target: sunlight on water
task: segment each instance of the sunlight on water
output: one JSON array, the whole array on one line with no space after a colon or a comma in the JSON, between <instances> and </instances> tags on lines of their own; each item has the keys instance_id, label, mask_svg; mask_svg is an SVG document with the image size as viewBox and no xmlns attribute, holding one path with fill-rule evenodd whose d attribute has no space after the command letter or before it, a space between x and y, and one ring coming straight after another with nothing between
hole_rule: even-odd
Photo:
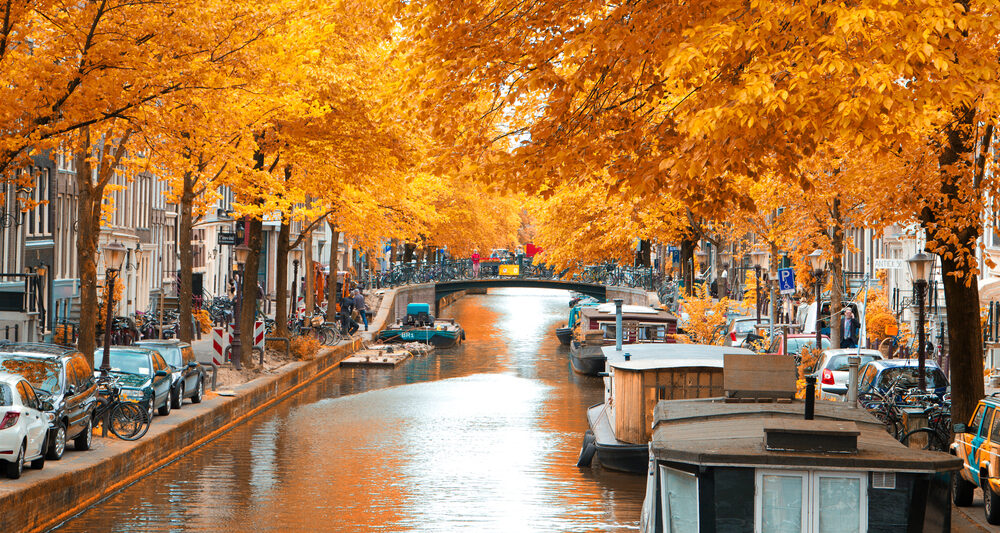
<instances>
[{"instance_id":1,"label":"sunlight on water","mask_svg":"<svg viewBox=\"0 0 1000 533\"><path fill-rule=\"evenodd\" d=\"M463 346L409 361L393 369L339 369L268 412L132 486L63 525L61 531L495 531L500 532L635 531L644 489L644 477L575 467L585 423L585 408L602 400L601 380L576 375L569 369L566 351L554 336L554 329L567 319L569 294L561 291L510 289L462 298L440 314L458 319L468 333Z\"/></svg>"}]
</instances>

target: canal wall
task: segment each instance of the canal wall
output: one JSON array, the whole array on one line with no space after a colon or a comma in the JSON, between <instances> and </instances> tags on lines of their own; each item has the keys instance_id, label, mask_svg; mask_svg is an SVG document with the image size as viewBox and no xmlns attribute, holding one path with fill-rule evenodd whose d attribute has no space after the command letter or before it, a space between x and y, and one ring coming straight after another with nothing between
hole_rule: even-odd
<instances>
[{"instance_id":1,"label":"canal wall","mask_svg":"<svg viewBox=\"0 0 1000 533\"><path fill-rule=\"evenodd\" d=\"M650 301L649 294L645 289L625 287L607 287L606 291L607 297L607 302L619 298L623 299L625 305L640 305L645 306L654 304Z\"/></svg>"},{"instance_id":2,"label":"canal wall","mask_svg":"<svg viewBox=\"0 0 1000 533\"><path fill-rule=\"evenodd\" d=\"M42 471L27 469L20 480L4 480L0 485L0 532L43 531L51 528L148 474L173 462L298 391L338 366L342 360L362 346L360 339L350 343L323 350L311 361L289 363L277 375L258 378L234 389L235 396L210 398L201 404L185 404L183 409L172 413L173 417L155 417L148 434L135 442L95 438L95 450L83 452L68 450L62 461L47 463Z\"/></svg>"}]
</instances>

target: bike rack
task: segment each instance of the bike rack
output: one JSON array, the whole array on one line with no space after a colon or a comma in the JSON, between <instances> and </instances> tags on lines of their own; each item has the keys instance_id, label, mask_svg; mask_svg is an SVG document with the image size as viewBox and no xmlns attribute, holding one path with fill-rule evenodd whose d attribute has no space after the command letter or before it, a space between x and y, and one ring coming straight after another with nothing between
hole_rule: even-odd
<instances>
[{"instance_id":1,"label":"bike rack","mask_svg":"<svg viewBox=\"0 0 1000 533\"><path fill-rule=\"evenodd\" d=\"M285 344L286 358L290 356L290 339L286 337L265 337L265 351L266 349L266 341L280 341ZM261 352L260 364L263 364L264 355L264 351Z\"/></svg>"},{"instance_id":2,"label":"bike rack","mask_svg":"<svg viewBox=\"0 0 1000 533\"><path fill-rule=\"evenodd\" d=\"M217 382L218 366L213 362L199 362L200 366L208 367L212 369L211 385L211 390L217 390Z\"/></svg>"}]
</instances>

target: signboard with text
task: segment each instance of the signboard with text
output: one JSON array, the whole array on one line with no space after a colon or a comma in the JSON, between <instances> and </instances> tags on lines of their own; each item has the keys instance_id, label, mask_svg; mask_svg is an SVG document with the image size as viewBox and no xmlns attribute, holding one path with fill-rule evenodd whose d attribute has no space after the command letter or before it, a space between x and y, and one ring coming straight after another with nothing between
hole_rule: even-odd
<instances>
[{"instance_id":1,"label":"signboard with text","mask_svg":"<svg viewBox=\"0 0 1000 533\"><path fill-rule=\"evenodd\" d=\"M903 259L898 259L878 258L874 260L874 269L879 270L885 269L892 270L900 270L905 268L906 261Z\"/></svg>"},{"instance_id":2,"label":"signboard with text","mask_svg":"<svg viewBox=\"0 0 1000 533\"><path fill-rule=\"evenodd\" d=\"M237 241L237 234L234 232L230 232L220 231L218 234L218 245L235 245Z\"/></svg>"},{"instance_id":3,"label":"signboard with text","mask_svg":"<svg viewBox=\"0 0 1000 533\"><path fill-rule=\"evenodd\" d=\"M499 266L499 276L515 276L519 275L519 265L515 264L504 264Z\"/></svg>"}]
</instances>

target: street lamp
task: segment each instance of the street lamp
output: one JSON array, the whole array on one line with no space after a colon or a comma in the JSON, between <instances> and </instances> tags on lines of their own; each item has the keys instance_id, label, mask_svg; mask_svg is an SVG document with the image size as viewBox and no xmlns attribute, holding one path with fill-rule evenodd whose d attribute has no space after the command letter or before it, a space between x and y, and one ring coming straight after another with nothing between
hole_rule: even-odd
<instances>
[{"instance_id":1,"label":"street lamp","mask_svg":"<svg viewBox=\"0 0 1000 533\"><path fill-rule=\"evenodd\" d=\"M815 345L817 350L822 350L821 291L822 279L825 268L825 261L822 250L817 249L807 256L806 256L812 269L815 282L815 298L816 304L815 327L816 344Z\"/></svg>"},{"instance_id":2,"label":"street lamp","mask_svg":"<svg viewBox=\"0 0 1000 533\"><path fill-rule=\"evenodd\" d=\"M925 366L925 330L924 294L935 260L934 256L925 252L919 252L907 261L914 287L918 310L918 385L921 391L926 391Z\"/></svg>"},{"instance_id":3,"label":"street lamp","mask_svg":"<svg viewBox=\"0 0 1000 533\"><path fill-rule=\"evenodd\" d=\"M238 266L238 271L236 291L236 301L234 307L234 317L233 334L231 346L231 356L235 370L241 370L241 347L240 324L241 309L243 301L242 295L243 291L244 273L245 263L251 251L251 249L244 243L233 248L233 254Z\"/></svg>"},{"instance_id":4,"label":"street lamp","mask_svg":"<svg viewBox=\"0 0 1000 533\"><path fill-rule=\"evenodd\" d=\"M761 320L761 297L760 293L761 273L762 269L769 263L769 253L761 249L758 249L750 254L751 262L755 269L756 309L756 321L759 328Z\"/></svg>"},{"instance_id":5,"label":"street lamp","mask_svg":"<svg viewBox=\"0 0 1000 533\"><path fill-rule=\"evenodd\" d=\"M111 330L112 326L112 310L114 303L114 284L127 252L126 248L116 241L105 246L101 252L103 256L106 270L107 294L105 301L106 318L103 355L100 369L102 377L106 377L111 370L110 359Z\"/></svg>"},{"instance_id":6,"label":"street lamp","mask_svg":"<svg viewBox=\"0 0 1000 533\"><path fill-rule=\"evenodd\" d=\"M289 250L289 254L292 259L293 267L293 277L291 291L291 316L296 319L297 315L297 293L298 269L301 257L303 252L301 248L297 247Z\"/></svg>"}]
</instances>

